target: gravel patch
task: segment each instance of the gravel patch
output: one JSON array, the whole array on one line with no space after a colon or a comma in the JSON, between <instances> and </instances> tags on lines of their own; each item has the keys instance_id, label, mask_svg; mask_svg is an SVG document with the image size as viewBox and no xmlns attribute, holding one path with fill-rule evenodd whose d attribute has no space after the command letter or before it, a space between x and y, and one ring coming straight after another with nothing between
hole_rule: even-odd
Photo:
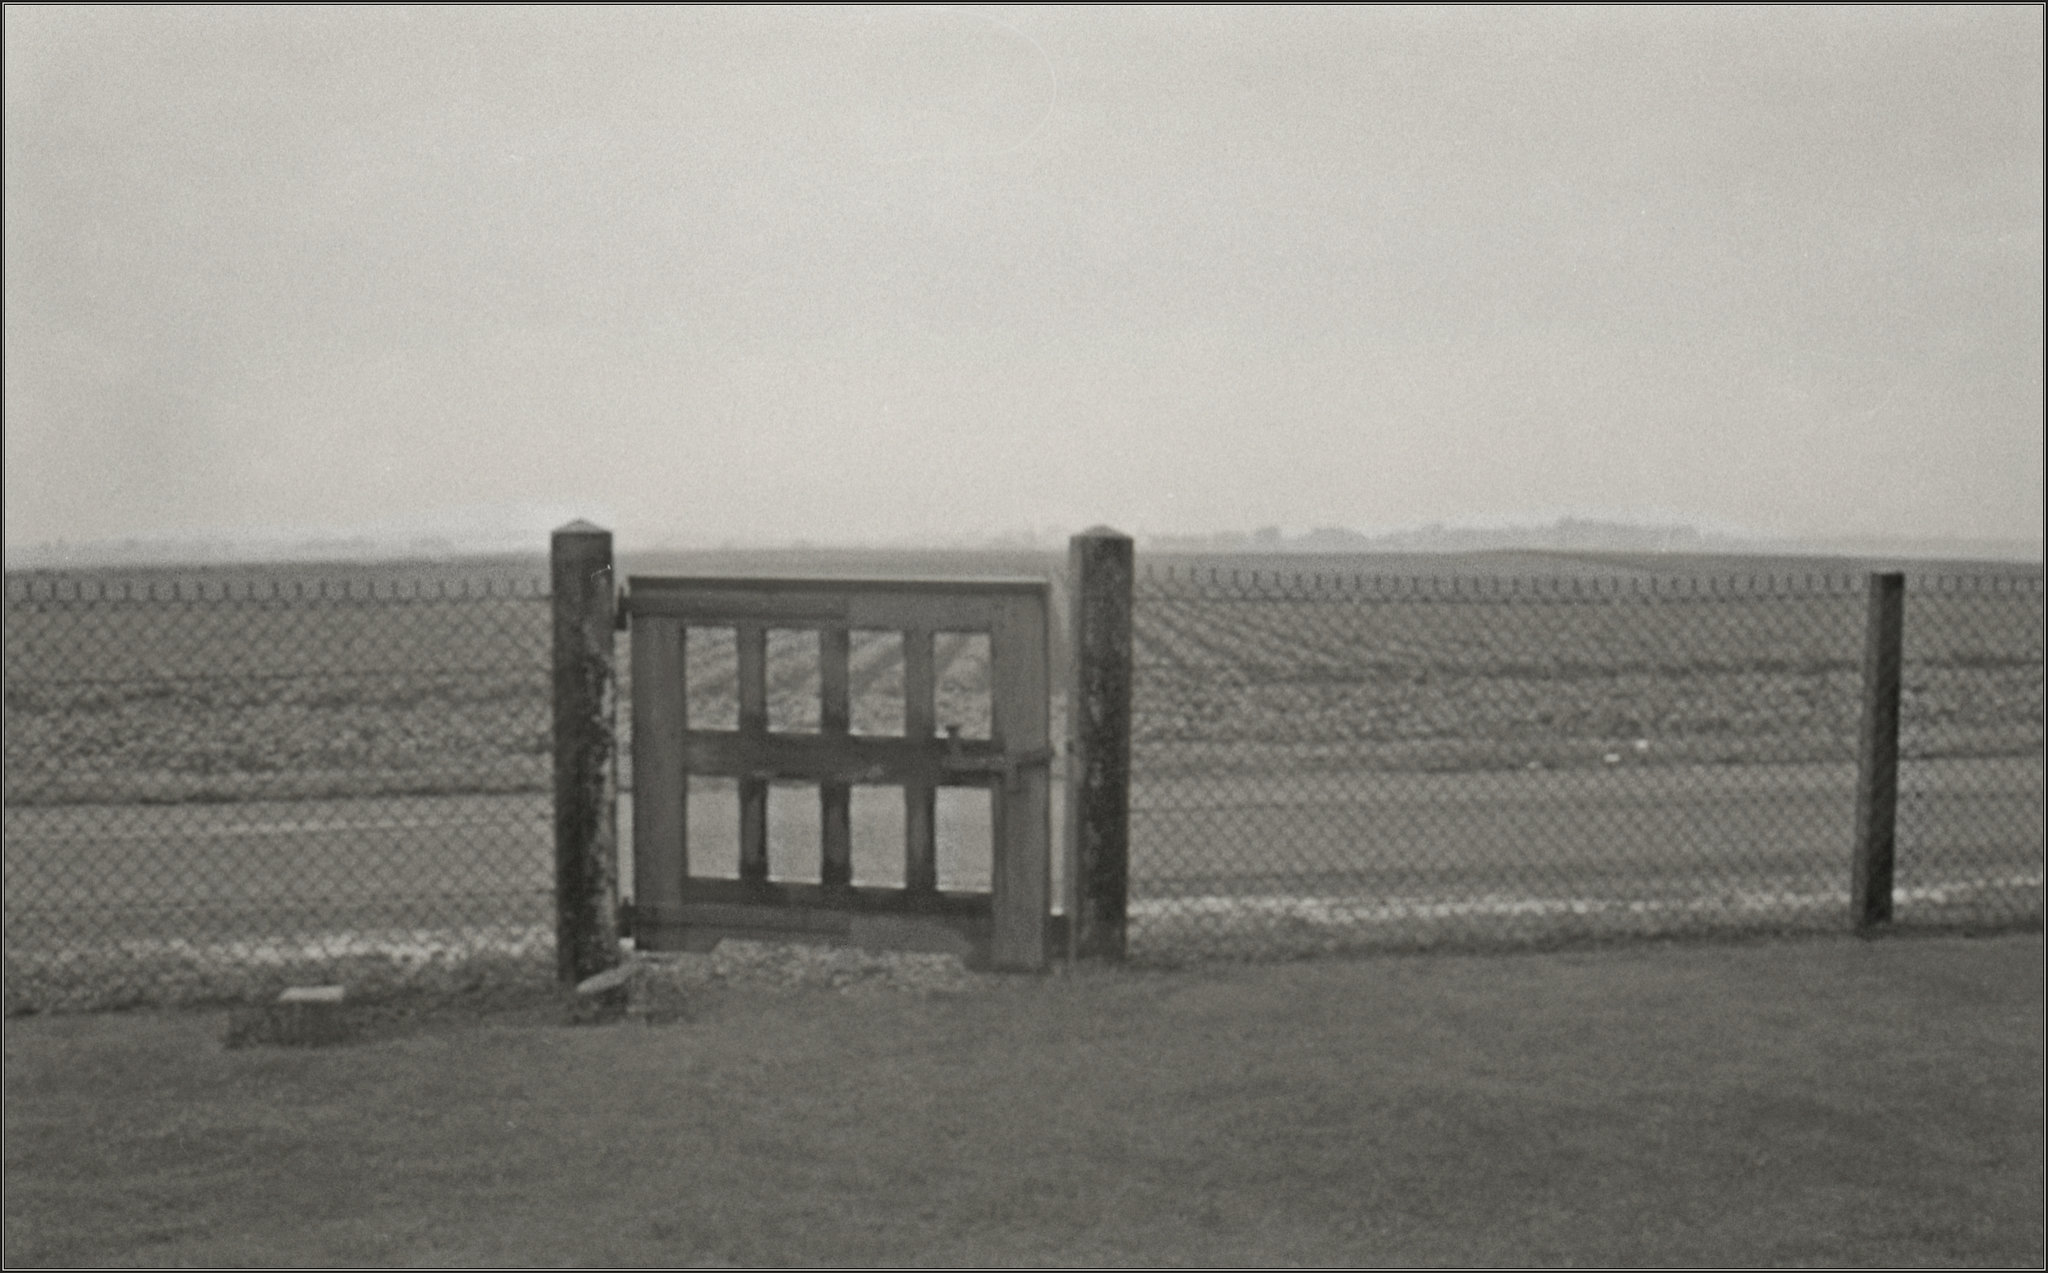
<instances>
[{"instance_id":1,"label":"gravel patch","mask_svg":"<svg viewBox=\"0 0 2048 1273\"><path fill-rule=\"evenodd\" d=\"M707 954L639 954L633 957L648 969L646 975L685 986L730 985L788 990L827 989L845 992L882 991L921 993L954 993L976 988L988 978L969 971L955 954L879 951L858 948L728 939Z\"/></svg>"},{"instance_id":2,"label":"gravel patch","mask_svg":"<svg viewBox=\"0 0 2048 1273\"><path fill-rule=\"evenodd\" d=\"M878 994L939 995L965 993L989 986L992 976L971 972L956 955L918 952L888 952L853 948L727 939L708 953L629 953L615 976L605 979L624 989L624 1014L654 1021L689 1017L692 1004L711 992L728 989L771 993L830 992L851 995ZM593 1002L593 1017L605 1015Z\"/></svg>"}]
</instances>

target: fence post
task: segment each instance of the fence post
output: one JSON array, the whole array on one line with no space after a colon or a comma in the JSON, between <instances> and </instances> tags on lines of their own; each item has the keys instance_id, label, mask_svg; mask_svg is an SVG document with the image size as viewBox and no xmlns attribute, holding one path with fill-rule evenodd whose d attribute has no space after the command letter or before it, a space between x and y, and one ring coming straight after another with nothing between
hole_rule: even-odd
<instances>
[{"instance_id":1,"label":"fence post","mask_svg":"<svg viewBox=\"0 0 2048 1273\"><path fill-rule=\"evenodd\" d=\"M1863 673L1863 690L1851 903L1853 928L1863 933L1892 918L1902 651L1903 573L1870 574Z\"/></svg>"},{"instance_id":2,"label":"fence post","mask_svg":"<svg viewBox=\"0 0 2048 1273\"><path fill-rule=\"evenodd\" d=\"M580 520L553 531L551 546L553 645L555 880L558 981L569 986L620 963L619 941L614 698L614 635L615 603L611 533Z\"/></svg>"},{"instance_id":3,"label":"fence post","mask_svg":"<svg viewBox=\"0 0 2048 1273\"><path fill-rule=\"evenodd\" d=\"M1129 859L1129 786L1131 738L1133 542L1130 537L1100 525L1071 538L1069 553L1070 676L1068 690L1067 831L1065 853L1070 954L1121 961L1125 955Z\"/></svg>"}]
</instances>

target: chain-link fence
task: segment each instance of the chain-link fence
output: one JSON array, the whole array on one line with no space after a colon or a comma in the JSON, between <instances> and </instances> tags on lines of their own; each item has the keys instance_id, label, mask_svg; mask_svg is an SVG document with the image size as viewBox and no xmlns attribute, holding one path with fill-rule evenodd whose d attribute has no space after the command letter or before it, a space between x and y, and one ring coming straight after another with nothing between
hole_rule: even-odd
<instances>
[{"instance_id":1,"label":"chain-link fence","mask_svg":"<svg viewBox=\"0 0 2048 1273\"><path fill-rule=\"evenodd\" d=\"M1848 925L1867 589L1863 576L1713 577L1386 578L1146 564L1135 584L1130 945L1135 958L1301 954L1348 949L1527 944L1608 936L1843 929ZM2042 591L2037 577L1914 580L1910 583L1897 911L1901 921L2039 923L2042 907Z\"/></svg>"},{"instance_id":2,"label":"chain-link fence","mask_svg":"<svg viewBox=\"0 0 2048 1273\"><path fill-rule=\"evenodd\" d=\"M5 619L5 968L8 1011L247 997L295 980L345 978L355 985L549 973L552 944L550 610L544 561L493 566L311 567L8 574Z\"/></svg>"},{"instance_id":3,"label":"chain-link fence","mask_svg":"<svg viewBox=\"0 0 2048 1273\"><path fill-rule=\"evenodd\" d=\"M1924 925L2005 926L2040 923L2043 914L2044 752L2043 588L2040 576L1954 575L1909 579L1904 601L1894 922Z\"/></svg>"},{"instance_id":4,"label":"chain-link fence","mask_svg":"<svg viewBox=\"0 0 2048 1273\"><path fill-rule=\"evenodd\" d=\"M1448 945L1509 945L1598 936L1841 929L1847 923L1866 598L1863 577L1385 578L1145 564L1136 581L1130 948L1141 960ZM510 975L543 984L552 973L550 609L545 563L10 574L6 597L5 944L8 1011L250 997L294 981L451 985ZM2042 915L2043 667L2040 575L1914 576L1907 585L1895 917L1902 924L2037 925ZM943 645L942 697L971 732L987 671L970 640ZM854 660L868 714L891 721L901 653L870 633ZM775 647L770 669L787 728L806 728L816 660ZM693 648L692 714L724 707L723 647ZM985 811L963 807L958 837L985 843ZM806 852L801 799L792 804L790 861ZM622 877L630 879L630 804L621 810ZM884 798L872 812L878 826L901 814ZM894 824L873 836L885 865Z\"/></svg>"}]
</instances>

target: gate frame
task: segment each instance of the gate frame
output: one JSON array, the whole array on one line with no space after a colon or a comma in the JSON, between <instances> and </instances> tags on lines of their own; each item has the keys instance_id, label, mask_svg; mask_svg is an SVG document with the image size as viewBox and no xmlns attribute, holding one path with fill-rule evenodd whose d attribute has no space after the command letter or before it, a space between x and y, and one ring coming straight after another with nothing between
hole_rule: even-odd
<instances>
[{"instance_id":1,"label":"gate frame","mask_svg":"<svg viewBox=\"0 0 2048 1273\"><path fill-rule=\"evenodd\" d=\"M639 950L708 949L728 936L957 952L971 965L1019 972L1043 970L1050 951L1064 944L1065 918L1051 915L1050 584L1036 578L882 579L634 575L619 603L619 620L631 632L634 775L633 940ZM932 793L940 786L982 787L992 791L991 889L988 893L937 890L933 866ZM934 727L931 643L939 632L985 633L989 639L991 720L988 740L918 735ZM905 735L853 735L846 701L848 634L855 629L901 632L905 659ZM906 789L906 875L903 889L851 885L846 794L853 785L894 785ZM821 713L818 733L776 733L767 725L765 639L769 628L818 631ZM818 785L822 800L820 883L778 883L767 878L766 790L776 780ZM739 786L742 879L689 876L687 793L690 774L736 778ZM739 728L695 731L687 726L686 633L690 626L733 629L738 653Z\"/></svg>"}]
</instances>

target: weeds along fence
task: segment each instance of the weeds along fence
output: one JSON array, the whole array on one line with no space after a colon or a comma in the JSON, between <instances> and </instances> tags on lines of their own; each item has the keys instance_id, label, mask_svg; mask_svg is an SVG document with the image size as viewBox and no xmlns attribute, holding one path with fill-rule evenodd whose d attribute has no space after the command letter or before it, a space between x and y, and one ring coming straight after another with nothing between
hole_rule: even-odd
<instances>
[{"instance_id":1,"label":"weeds along fence","mask_svg":"<svg viewBox=\"0 0 2048 1273\"><path fill-rule=\"evenodd\" d=\"M501 966L545 977L552 948L550 613L545 562L453 567L303 567L8 575L5 622L5 968L8 1011L250 997L296 980L345 977L356 985L474 980Z\"/></svg>"},{"instance_id":2,"label":"weeds along fence","mask_svg":"<svg viewBox=\"0 0 2048 1273\"><path fill-rule=\"evenodd\" d=\"M1397 579L1197 566L1164 558L1142 563L1134 580L1127 951L1144 962L1431 946L1508 946L1592 936L1846 929L1856 834L1868 597L1864 577ZM293 982L337 979L365 989L547 982L556 971L550 595L546 561L9 574L5 618L5 993L8 1012L252 998ZM2038 926L2042 916L2043 678L2041 578L2010 574L1913 576L1905 589L1891 921L1898 925ZM816 727L816 645L776 639L769 648L770 716L778 730ZM873 633L854 649L854 720L900 718L901 652ZM949 640L939 646L938 702L972 731L987 692L986 650ZM690 650L690 713L730 711L732 651L712 640ZM631 737L622 693L617 737Z\"/></svg>"},{"instance_id":3,"label":"weeds along fence","mask_svg":"<svg viewBox=\"0 0 2048 1273\"><path fill-rule=\"evenodd\" d=\"M1600 937L1847 929L1857 831L1869 587L1864 576L1735 577L1379 578L1149 563L1134 580L1129 950L1134 958L1291 955L1351 949L1515 945ZM1915 576L1905 595L1891 920L1902 925L2037 926L2042 917L2043 735L2042 589L2039 575Z\"/></svg>"}]
</instances>

